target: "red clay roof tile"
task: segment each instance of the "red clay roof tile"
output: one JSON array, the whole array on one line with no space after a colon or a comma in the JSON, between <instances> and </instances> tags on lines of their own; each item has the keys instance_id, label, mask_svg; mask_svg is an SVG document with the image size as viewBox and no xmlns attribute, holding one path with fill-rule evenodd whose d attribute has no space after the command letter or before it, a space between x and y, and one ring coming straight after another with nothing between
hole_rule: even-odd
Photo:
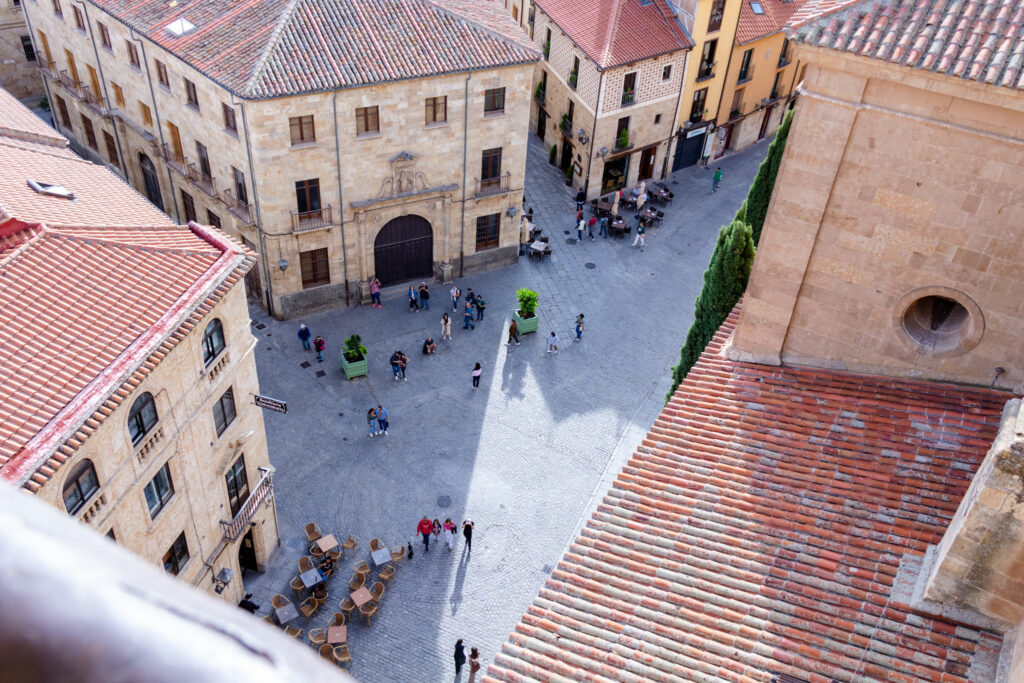
<instances>
[{"instance_id":1,"label":"red clay roof tile","mask_svg":"<svg viewBox=\"0 0 1024 683\"><path fill-rule=\"evenodd\" d=\"M801 9L810 0L742 0L736 35L736 43L741 45L752 41L781 31L793 15ZM763 11L761 14L756 14L751 6L754 1L758 2Z\"/></svg>"}]
</instances>

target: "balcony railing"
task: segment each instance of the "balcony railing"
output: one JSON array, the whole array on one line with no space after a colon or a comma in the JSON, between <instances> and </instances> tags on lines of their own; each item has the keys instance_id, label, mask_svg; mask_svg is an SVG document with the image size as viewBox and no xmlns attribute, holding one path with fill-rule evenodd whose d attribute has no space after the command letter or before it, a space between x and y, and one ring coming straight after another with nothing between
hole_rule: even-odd
<instances>
[{"instance_id":1,"label":"balcony railing","mask_svg":"<svg viewBox=\"0 0 1024 683\"><path fill-rule=\"evenodd\" d=\"M332 217L331 206L329 205L317 210L301 212L297 211L291 211L293 232L300 232L325 227L329 227L332 223Z\"/></svg>"},{"instance_id":2,"label":"balcony railing","mask_svg":"<svg viewBox=\"0 0 1024 683\"><path fill-rule=\"evenodd\" d=\"M569 75L568 80L568 85L571 89L576 90L578 81L578 72L574 72Z\"/></svg>"},{"instance_id":3,"label":"balcony railing","mask_svg":"<svg viewBox=\"0 0 1024 683\"><path fill-rule=\"evenodd\" d=\"M635 90L624 90L622 94L621 103L622 106L627 106L633 104L635 101Z\"/></svg>"},{"instance_id":4,"label":"balcony railing","mask_svg":"<svg viewBox=\"0 0 1024 683\"><path fill-rule=\"evenodd\" d=\"M169 166L183 176L187 177L188 173L187 166L184 156L180 156L169 144L165 143L161 145L161 155Z\"/></svg>"},{"instance_id":5,"label":"balcony railing","mask_svg":"<svg viewBox=\"0 0 1024 683\"><path fill-rule=\"evenodd\" d=\"M224 538L230 542L236 541L247 531L250 521L264 501L268 499L273 493L273 485L270 471L262 470L263 476L241 508L230 522L222 520L219 522L224 530Z\"/></svg>"},{"instance_id":6,"label":"balcony railing","mask_svg":"<svg viewBox=\"0 0 1024 683\"><path fill-rule=\"evenodd\" d=\"M546 94L545 90L537 90L534 94L535 99L541 107L545 107L546 98Z\"/></svg>"},{"instance_id":7,"label":"balcony railing","mask_svg":"<svg viewBox=\"0 0 1024 683\"><path fill-rule=\"evenodd\" d=\"M37 56L37 68L50 78L58 78L58 71L56 68L55 62L48 60L41 56Z\"/></svg>"},{"instance_id":8,"label":"balcony railing","mask_svg":"<svg viewBox=\"0 0 1024 683\"><path fill-rule=\"evenodd\" d=\"M697 80L701 80L713 77L715 67L717 66L717 62L712 62L702 61L698 69Z\"/></svg>"},{"instance_id":9,"label":"balcony railing","mask_svg":"<svg viewBox=\"0 0 1024 683\"><path fill-rule=\"evenodd\" d=\"M777 68L782 68L790 64L791 61L788 54L784 53L779 57Z\"/></svg>"},{"instance_id":10,"label":"balcony railing","mask_svg":"<svg viewBox=\"0 0 1024 683\"><path fill-rule=\"evenodd\" d=\"M82 89L84 104L101 116L105 116L109 113L106 107L104 98L93 91L91 87L87 86L83 86Z\"/></svg>"},{"instance_id":11,"label":"balcony railing","mask_svg":"<svg viewBox=\"0 0 1024 683\"><path fill-rule=\"evenodd\" d=\"M480 197L491 196L510 192L510 172L495 178L480 180L477 181L476 197Z\"/></svg>"},{"instance_id":12,"label":"balcony railing","mask_svg":"<svg viewBox=\"0 0 1024 683\"><path fill-rule=\"evenodd\" d=\"M202 170L196 163L187 163L187 176L191 183L209 196L216 197L217 193L215 187L215 179Z\"/></svg>"},{"instance_id":13,"label":"balcony railing","mask_svg":"<svg viewBox=\"0 0 1024 683\"><path fill-rule=\"evenodd\" d=\"M254 224L253 217L254 213L252 209L252 205L241 201L233 195L231 189L221 191L220 197L232 214L249 225Z\"/></svg>"},{"instance_id":14,"label":"balcony railing","mask_svg":"<svg viewBox=\"0 0 1024 683\"><path fill-rule=\"evenodd\" d=\"M75 96L79 98L83 97L82 90L82 86L81 81L75 79L65 70L61 70L58 75L59 80L64 87Z\"/></svg>"}]
</instances>

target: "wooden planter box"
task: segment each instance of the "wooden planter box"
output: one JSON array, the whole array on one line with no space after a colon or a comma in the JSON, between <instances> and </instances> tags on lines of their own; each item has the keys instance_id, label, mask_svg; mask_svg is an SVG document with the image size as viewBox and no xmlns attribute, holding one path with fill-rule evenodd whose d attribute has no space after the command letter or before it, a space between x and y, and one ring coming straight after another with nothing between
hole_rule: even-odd
<instances>
[{"instance_id":1,"label":"wooden planter box","mask_svg":"<svg viewBox=\"0 0 1024 683\"><path fill-rule=\"evenodd\" d=\"M519 334L523 334L537 331L539 322L539 316L535 314L533 317L527 318L521 318L517 309L513 314L513 317L517 325Z\"/></svg>"},{"instance_id":2,"label":"wooden planter box","mask_svg":"<svg viewBox=\"0 0 1024 683\"><path fill-rule=\"evenodd\" d=\"M341 366L347 379L349 380L355 377L368 375L368 358L365 354L363 360L352 362L347 361L344 350L340 353Z\"/></svg>"}]
</instances>

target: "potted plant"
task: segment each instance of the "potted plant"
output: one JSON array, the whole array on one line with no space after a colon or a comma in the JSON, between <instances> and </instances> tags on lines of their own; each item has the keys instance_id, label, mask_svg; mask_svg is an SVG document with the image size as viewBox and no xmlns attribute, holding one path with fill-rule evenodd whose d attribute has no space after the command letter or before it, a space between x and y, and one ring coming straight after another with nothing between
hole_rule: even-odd
<instances>
[{"instance_id":1,"label":"potted plant","mask_svg":"<svg viewBox=\"0 0 1024 683\"><path fill-rule=\"evenodd\" d=\"M557 149L557 145L552 145L549 154L549 164L556 165Z\"/></svg>"},{"instance_id":2,"label":"potted plant","mask_svg":"<svg viewBox=\"0 0 1024 683\"><path fill-rule=\"evenodd\" d=\"M569 131L571 126L569 117L567 112L562 114L560 125L561 130L565 131Z\"/></svg>"},{"instance_id":3,"label":"potted plant","mask_svg":"<svg viewBox=\"0 0 1024 683\"><path fill-rule=\"evenodd\" d=\"M573 166L570 162L570 164L566 170L566 186L572 186L573 177L574 171Z\"/></svg>"},{"instance_id":4,"label":"potted plant","mask_svg":"<svg viewBox=\"0 0 1024 683\"><path fill-rule=\"evenodd\" d=\"M550 41L546 41L543 48L543 54L545 59L549 58L550 48Z\"/></svg>"},{"instance_id":5,"label":"potted plant","mask_svg":"<svg viewBox=\"0 0 1024 683\"><path fill-rule=\"evenodd\" d=\"M574 69L569 78L569 85L574 89L576 88L578 79L578 70Z\"/></svg>"},{"instance_id":6,"label":"potted plant","mask_svg":"<svg viewBox=\"0 0 1024 683\"><path fill-rule=\"evenodd\" d=\"M523 334L531 332L536 332L538 328L538 317L536 314L536 310L538 303L538 293L528 289L522 288L517 290L516 295L518 302L518 309L513 313L513 317L517 325L519 334Z\"/></svg>"},{"instance_id":7,"label":"potted plant","mask_svg":"<svg viewBox=\"0 0 1024 683\"><path fill-rule=\"evenodd\" d=\"M538 82L537 86L535 90L535 97L540 104L543 105L545 101L545 91L543 87L543 83Z\"/></svg>"},{"instance_id":8,"label":"potted plant","mask_svg":"<svg viewBox=\"0 0 1024 683\"><path fill-rule=\"evenodd\" d=\"M619 149L626 149L629 145L629 135L627 129L623 129L619 135L617 141L617 145Z\"/></svg>"},{"instance_id":9,"label":"potted plant","mask_svg":"<svg viewBox=\"0 0 1024 683\"><path fill-rule=\"evenodd\" d=\"M353 335L344 341L344 347L341 353L341 365L347 380L360 376L367 375L368 371L368 353L366 348L361 343L361 339L359 335Z\"/></svg>"}]
</instances>

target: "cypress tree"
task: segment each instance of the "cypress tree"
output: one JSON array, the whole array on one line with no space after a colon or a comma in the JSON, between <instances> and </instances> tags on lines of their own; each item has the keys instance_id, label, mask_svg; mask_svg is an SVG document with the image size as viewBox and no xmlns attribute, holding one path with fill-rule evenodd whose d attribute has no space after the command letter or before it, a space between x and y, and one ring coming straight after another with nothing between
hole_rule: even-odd
<instances>
[{"instance_id":1,"label":"cypress tree","mask_svg":"<svg viewBox=\"0 0 1024 683\"><path fill-rule=\"evenodd\" d=\"M746 201L745 221L752 227L754 244L758 244L774 186L775 181L784 151L794 111L790 110L785 115L768 150L766 158L762 161L757 174L748 192L748 197Z\"/></svg>"},{"instance_id":2,"label":"cypress tree","mask_svg":"<svg viewBox=\"0 0 1024 683\"><path fill-rule=\"evenodd\" d=\"M740 221L735 221L721 229L716 245L704 277L703 287L696 300L694 319L680 353L680 361L673 369L673 385L666 398L668 400L685 377L744 292L752 267L755 250L750 226Z\"/></svg>"}]
</instances>

